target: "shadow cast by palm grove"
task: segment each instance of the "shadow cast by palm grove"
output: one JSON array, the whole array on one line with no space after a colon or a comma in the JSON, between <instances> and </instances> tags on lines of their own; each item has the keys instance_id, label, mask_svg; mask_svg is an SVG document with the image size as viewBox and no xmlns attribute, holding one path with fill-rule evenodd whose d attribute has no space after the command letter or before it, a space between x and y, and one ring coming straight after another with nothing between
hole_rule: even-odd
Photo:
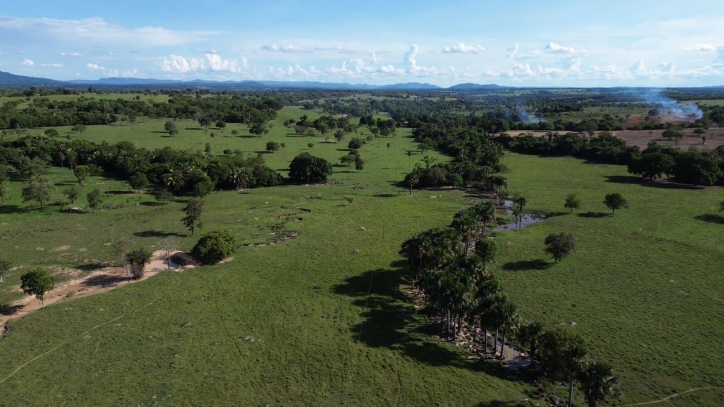
<instances>
[{"instance_id":1,"label":"shadow cast by palm grove","mask_svg":"<svg viewBox=\"0 0 724 407\"><path fill-rule=\"evenodd\" d=\"M634 184L648 187L668 189L675 189L696 190L704 188L700 186L663 181L653 181L633 176L606 176L606 182L622 184Z\"/></svg>"},{"instance_id":2,"label":"shadow cast by palm grove","mask_svg":"<svg viewBox=\"0 0 724 407\"><path fill-rule=\"evenodd\" d=\"M413 299L403 293L400 289L400 285L409 281L406 261L400 261L392 264L387 268L368 271L360 275L347 278L344 282L333 287L334 293L355 298L351 303L363 309L363 321L350 328L350 335L352 339L374 348L387 348L401 353L419 362L432 366L450 366L482 372L501 378L521 382L525 373L507 370L497 363L483 360L469 360L467 352L432 337L440 333L440 328L429 316L433 314L424 307L417 310L413 303Z\"/></svg>"},{"instance_id":3,"label":"shadow cast by palm grove","mask_svg":"<svg viewBox=\"0 0 724 407\"><path fill-rule=\"evenodd\" d=\"M694 217L697 220L709 223L720 224L724 224L724 216L723 216L716 214L701 214L703 215L698 215Z\"/></svg>"},{"instance_id":4,"label":"shadow cast by palm grove","mask_svg":"<svg viewBox=\"0 0 724 407\"><path fill-rule=\"evenodd\" d=\"M553 266L551 262L543 259L537 259L533 260L527 260L512 262L505 263L502 267L503 270L510 271L517 271L540 270L544 270L548 269Z\"/></svg>"}]
</instances>

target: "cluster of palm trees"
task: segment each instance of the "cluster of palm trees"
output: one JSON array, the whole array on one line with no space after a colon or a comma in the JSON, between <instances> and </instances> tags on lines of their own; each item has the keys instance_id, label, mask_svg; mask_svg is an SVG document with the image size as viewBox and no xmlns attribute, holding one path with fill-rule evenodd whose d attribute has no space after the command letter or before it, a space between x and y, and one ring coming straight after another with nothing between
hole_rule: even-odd
<instances>
[{"instance_id":1,"label":"cluster of palm trees","mask_svg":"<svg viewBox=\"0 0 724 407\"><path fill-rule=\"evenodd\" d=\"M492 350L493 355L505 360L505 344L508 337L514 337L517 344L528 350L531 369L544 373L555 380L569 382L572 396L574 379L578 381L588 404L594 406L608 396L617 394L618 383L609 365L585 362L586 353L579 344L583 340L574 333L571 339L558 333L556 329L546 332L542 324L537 322L523 323L514 304L505 295L497 278L488 268L495 259L497 248L495 241L489 234L489 224L495 221L496 207L492 202L484 202L475 206L461 210L456 214L450 227L433 229L417 234L403 243L400 253L407 257L413 286L439 319L441 334L456 343L462 330L482 331L482 353L487 354ZM521 213L527 202L523 199L513 201L517 210ZM491 345L488 340L490 336L495 337Z\"/></svg>"}]
</instances>

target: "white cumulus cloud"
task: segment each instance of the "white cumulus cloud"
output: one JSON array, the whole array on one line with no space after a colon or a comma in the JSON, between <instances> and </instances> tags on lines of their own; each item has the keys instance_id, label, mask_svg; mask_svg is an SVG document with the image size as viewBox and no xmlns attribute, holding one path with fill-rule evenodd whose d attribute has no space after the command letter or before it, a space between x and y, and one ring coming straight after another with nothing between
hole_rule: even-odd
<instances>
[{"instance_id":1,"label":"white cumulus cloud","mask_svg":"<svg viewBox=\"0 0 724 407\"><path fill-rule=\"evenodd\" d=\"M105 71L105 68L94 63L88 63L87 65L86 63L86 68L91 71Z\"/></svg>"},{"instance_id":2,"label":"white cumulus cloud","mask_svg":"<svg viewBox=\"0 0 724 407\"><path fill-rule=\"evenodd\" d=\"M298 47L291 45L293 44L283 45L279 45L275 43L273 43L266 45L262 45L261 50L273 52L296 53L311 53L311 51Z\"/></svg>"},{"instance_id":3,"label":"white cumulus cloud","mask_svg":"<svg viewBox=\"0 0 724 407\"><path fill-rule=\"evenodd\" d=\"M59 63L41 63L40 65L41 67L50 68L62 68L63 66L63 64Z\"/></svg>"},{"instance_id":4,"label":"white cumulus cloud","mask_svg":"<svg viewBox=\"0 0 724 407\"><path fill-rule=\"evenodd\" d=\"M24 59L21 64L21 65L30 67L35 65L34 61L33 61L29 59Z\"/></svg>"},{"instance_id":5,"label":"white cumulus cloud","mask_svg":"<svg viewBox=\"0 0 724 407\"><path fill-rule=\"evenodd\" d=\"M229 59L225 59L219 54L206 53L203 59L199 58L188 58L176 55L171 55L168 57L163 57L158 63L162 70L168 72L186 73L195 72L224 72L237 73L241 71L241 66L246 68L248 65L246 58L242 58L241 65L237 60Z\"/></svg>"},{"instance_id":6,"label":"white cumulus cloud","mask_svg":"<svg viewBox=\"0 0 724 407\"><path fill-rule=\"evenodd\" d=\"M484 46L480 45L474 46L476 45L465 45L464 43L460 43L452 46L447 46L443 48L442 53L449 53L474 54L478 55L483 53L487 50Z\"/></svg>"},{"instance_id":7,"label":"white cumulus cloud","mask_svg":"<svg viewBox=\"0 0 724 407\"><path fill-rule=\"evenodd\" d=\"M67 53L65 52L60 52L60 56L65 57L75 57L79 58L83 57L83 54L76 52Z\"/></svg>"},{"instance_id":8,"label":"white cumulus cloud","mask_svg":"<svg viewBox=\"0 0 724 407\"><path fill-rule=\"evenodd\" d=\"M553 42L550 42L545 48L549 53L556 54L570 55L581 54L581 53L585 54L587 52L584 50L578 50L573 47L563 46Z\"/></svg>"}]
</instances>

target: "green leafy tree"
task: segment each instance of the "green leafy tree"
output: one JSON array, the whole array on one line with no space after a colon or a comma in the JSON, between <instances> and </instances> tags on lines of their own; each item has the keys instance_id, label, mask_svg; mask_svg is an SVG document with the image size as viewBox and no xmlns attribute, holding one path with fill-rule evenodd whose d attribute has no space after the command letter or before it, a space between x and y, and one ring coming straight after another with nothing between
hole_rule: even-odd
<instances>
[{"instance_id":1,"label":"green leafy tree","mask_svg":"<svg viewBox=\"0 0 724 407\"><path fill-rule=\"evenodd\" d=\"M44 298L45 294L54 288L55 280L53 276L48 273L45 269L37 268L21 276L21 288L24 293L28 295L33 295L40 300L43 307L44 307Z\"/></svg>"},{"instance_id":2,"label":"green leafy tree","mask_svg":"<svg viewBox=\"0 0 724 407\"><path fill-rule=\"evenodd\" d=\"M238 246L238 240L232 233L226 230L216 230L208 233L201 237L191 251L192 256L193 256L204 264L216 264L225 258L234 254Z\"/></svg>"},{"instance_id":3,"label":"green leafy tree","mask_svg":"<svg viewBox=\"0 0 724 407\"><path fill-rule=\"evenodd\" d=\"M119 259L119 265L129 272L131 271L127 269L128 263L127 255L128 253L134 245L134 241L130 238L126 237L123 237L113 242L112 246L113 252ZM129 277L130 279L130 273Z\"/></svg>"},{"instance_id":4,"label":"green leafy tree","mask_svg":"<svg viewBox=\"0 0 724 407\"><path fill-rule=\"evenodd\" d=\"M641 157L632 159L628 165L628 172L651 180L674 173L675 161L669 154L659 152L643 154Z\"/></svg>"},{"instance_id":5,"label":"green leafy tree","mask_svg":"<svg viewBox=\"0 0 724 407\"><path fill-rule=\"evenodd\" d=\"M570 210L571 214L574 210L577 210L581 207L581 203L580 198L576 197L578 196L574 194L569 194L566 198L564 206L565 208Z\"/></svg>"},{"instance_id":6,"label":"green leafy tree","mask_svg":"<svg viewBox=\"0 0 724 407\"><path fill-rule=\"evenodd\" d=\"M562 233L558 234L550 234L545 238L544 243L546 246L545 252L551 255L556 263L560 262L564 258L570 254L575 248L575 240L573 234Z\"/></svg>"},{"instance_id":7,"label":"green leafy tree","mask_svg":"<svg viewBox=\"0 0 724 407\"><path fill-rule=\"evenodd\" d=\"M579 372L578 377L580 388L589 407L596 407L603 402L609 397L619 398L621 394L619 387L619 381L613 374L613 368L605 363L595 362L589 364Z\"/></svg>"},{"instance_id":8,"label":"green leafy tree","mask_svg":"<svg viewBox=\"0 0 724 407\"><path fill-rule=\"evenodd\" d=\"M150 262L152 255L150 251L144 248L140 248L135 250L134 250L127 253L126 257L131 270L131 275L133 279L140 279L143 277L145 270L145 266Z\"/></svg>"},{"instance_id":9,"label":"green leafy tree","mask_svg":"<svg viewBox=\"0 0 724 407\"><path fill-rule=\"evenodd\" d=\"M44 133L46 137L53 138L57 137L59 136L59 132L55 129L51 128L52 129L46 129Z\"/></svg>"},{"instance_id":10,"label":"green leafy tree","mask_svg":"<svg viewBox=\"0 0 724 407\"><path fill-rule=\"evenodd\" d=\"M170 120L165 122L164 128L167 133L172 136L176 135L178 132L176 124L172 121L171 122Z\"/></svg>"},{"instance_id":11,"label":"green leafy tree","mask_svg":"<svg viewBox=\"0 0 724 407\"><path fill-rule=\"evenodd\" d=\"M89 175L90 171L89 167L85 165L78 165L73 169L73 173L76 178L81 185L83 184Z\"/></svg>"},{"instance_id":12,"label":"green leafy tree","mask_svg":"<svg viewBox=\"0 0 724 407\"><path fill-rule=\"evenodd\" d=\"M269 133L269 129L266 124L262 123L254 123L250 128L249 130L250 134L256 135L256 136L261 138L262 136L267 134Z\"/></svg>"},{"instance_id":13,"label":"green leafy tree","mask_svg":"<svg viewBox=\"0 0 724 407\"><path fill-rule=\"evenodd\" d=\"M86 132L87 128L84 124L76 124L72 129L72 131L79 133L79 134L81 137L83 133Z\"/></svg>"},{"instance_id":14,"label":"green leafy tree","mask_svg":"<svg viewBox=\"0 0 724 407\"><path fill-rule=\"evenodd\" d=\"M182 220L182 222L191 232L191 236L193 236L195 229L199 226L204 207L204 201L200 198L194 197L189 200L187 204L183 209L183 210L186 215Z\"/></svg>"},{"instance_id":15,"label":"green leafy tree","mask_svg":"<svg viewBox=\"0 0 724 407\"><path fill-rule=\"evenodd\" d=\"M198 121L199 125L205 129L205 132L208 132L208 127L212 124L212 120L209 118L205 116L203 116L198 119Z\"/></svg>"},{"instance_id":16,"label":"green leafy tree","mask_svg":"<svg viewBox=\"0 0 724 407\"><path fill-rule=\"evenodd\" d=\"M0 283L3 282L4 274L8 271L9 271L12 266L13 265L9 262L5 260L0 260Z\"/></svg>"},{"instance_id":17,"label":"green leafy tree","mask_svg":"<svg viewBox=\"0 0 724 407\"><path fill-rule=\"evenodd\" d=\"M313 149L314 147L314 143L310 143L312 142L308 143L307 145L309 149Z\"/></svg>"},{"instance_id":18,"label":"green leafy tree","mask_svg":"<svg viewBox=\"0 0 724 407\"><path fill-rule=\"evenodd\" d=\"M283 150L286 146L286 143L282 142L281 144L280 142L280 146Z\"/></svg>"},{"instance_id":19,"label":"green leafy tree","mask_svg":"<svg viewBox=\"0 0 724 407\"><path fill-rule=\"evenodd\" d=\"M166 204L170 201L174 199L174 194L166 189L159 189L159 190L155 192L154 196L157 202L158 202L165 205Z\"/></svg>"},{"instance_id":20,"label":"green leafy tree","mask_svg":"<svg viewBox=\"0 0 724 407\"><path fill-rule=\"evenodd\" d=\"M361 139L354 137L356 138L353 138L349 141L348 146L349 149L358 149L362 147L363 143Z\"/></svg>"},{"instance_id":21,"label":"green leafy tree","mask_svg":"<svg viewBox=\"0 0 724 407\"><path fill-rule=\"evenodd\" d=\"M138 193L140 193L142 189L148 185L149 181L147 177L144 173L138 172L131 176L128 180L128 182L131 188L137 190Z\"/></svg>"},{"instance_id":22,"label":"green leafy tree","mask_svg":"<svg viewBox=\"0 0 724 407\"><path fill-rule=\"evenodd\" d=\"M87 193L87 198L88 206L94 210L98 208L102 205L104 198L103 200L103 195L101 191L100 190L96 188L88 194Z\"/></svg>"},{"instance_id":23,"label":"green leafy tree","mask_svg":"<svg viewBox=\"0 0 724 407\"><path fill-rule=\"evenodd\" d=\"M220 129L224 129L226 127L226 123L222 120L220 120L216 122L216 127Z\"/></svg>"},{"instance_id":24,"label":"green leafy tree","mask_svg":"<svg viewBox=\"0 0 724 407\"><path fill-rule=\"evenodd\" d=\"M345 135L343 131L339 130L333 135L338 143L342 141L344 139Z\"/></svg>"},{"instance_id":25,"label":"green leafy tree","mask_svg":"<svg viewBox=\"0 0 724 407\"><path fill-rule=\"evenodd\" d=\"M523 325L519 328L518 339L521 345L522 346L528 349L531 368L536 366L536 356L538 352L540 340L544 333L544 328L542 324L538 322L532 322Z\"/></svg>"},{"instance_id":26,"label":"green leafy tree","mask_svg":"<svg viewBox=\"0 0 724 407\"><path fill-rule=\"evenodd\" d=\"M289 176L291 181L297 183L313 183L326 182L328 177L333 173L331 164L326 160L322 158L313 156L306 152L300 154L293 159L290 165Z\"/></svg>"},{"instance_id":27,"label":"green leafy tree","mask_svg":"<svg viewBox=\"0 0 724 407\"><path fill-rule=\"evenodd\" d=\"M475 254L478 255L483 263L484 271L487 273L488 264L493 263L495 260L497 252L497 245L494 239L486 238L482 238L475 243Z\"/></svg>"},{"instance_id":28,"label":"green leafy tree","mask_svg":"<svg viewBox=\"0 0 724 407\"><path fill-rule=\"evenodd\" d=\"M670 129L668 129L664 131L662 135L666 138L675 142L675 145L678 145L678 142L682 140L684 136L683 132L678 129L674 128Z\"/></svg>"},{"instance_id":29,"label":"green leafy tree","mask_svg":"<svg viewBox=\"0 0 724 407\"><path fill-rule=\"evenodd\" d=\"M24 202L35 201L40 205L41 209L44 209L44 204L52 199L55 187L52 181L44 177L39 177L27 183L27 186L22 189L21 194Z\"/></svg>"},{"instance_id":30,"label":"green leafy tree","mask_svg":"<svg viewBox=\"0 0 724 407\"><path fill-rule=\"evenodd\" d=\"M619 193L612 193L606 195L603 203L610 209L611 209L614 214L617 209L628 208L628 204L625 198Z\"/></svg>"},{"instance_id":31,"label":"green leafy tree","mask_svg":"<svg viewBox=\"0 0 724 407\"><path fill-rule=\"evenodd\" d=\"M571 405L571 401L574 382L582 369L584 360L587 354L587 350L585 340L577 333L568 328L553 328L545 333L540 340L540 358L544 366L547 376L552 380L569 383L569 406Z\"/></svg>"},{"instance_id":32,"label":"green leafy tree","mask_svg":"<svg viewBox=\"0 0 724 407\"><path fill-rule=\"evenodd\" d=\"M9 194L9 187L10 183L8 174L6 166L0 164L0 205L4 205L7 198Z\"/></svg>"},{"instance_id":33,"label":"green leafy tree","mask_svg":"<svg viewBox=\"0 0 724 407\"><path fill-rule=\"evenodd\" d=\"M363 158L358 156L355 160L355 168L357 171L361 171L364 169L365 163L364 159Z\"/></svg>"},{"instance_id":34,"label":"green leafy tree","mask_svg":"<svg viewBox=\"0 0 724 407\"><path fill-rule=\"evenodd\" d=\"M77 185L72 185L64 190L63 193L66 197L68 200L70 204L74 204L80 196L81 190L81 188Z\"/></svg>"},{"instance_id":35,"label":"green leafy tree","mask_svg":"<svg viewBox=\"0 0 724 407\"><path fill-rule=\"evenodd\" d=\"M266 151L267 151L272 153L279 150L280 148L280 144L276 142L271 141L266 143Z\"/></svg>"},{"instance_id":36,"label":"green leafy tree","mask_svg":"<svg viewBox=\"0 0 724 407\"><path fill-rule=\"evenodd\" d=\"M694 134L700 137L702 141L702 145L706 143L707 135L707 131L702 128L698 128L694 130Z\"/></svg>"}]
</instances>

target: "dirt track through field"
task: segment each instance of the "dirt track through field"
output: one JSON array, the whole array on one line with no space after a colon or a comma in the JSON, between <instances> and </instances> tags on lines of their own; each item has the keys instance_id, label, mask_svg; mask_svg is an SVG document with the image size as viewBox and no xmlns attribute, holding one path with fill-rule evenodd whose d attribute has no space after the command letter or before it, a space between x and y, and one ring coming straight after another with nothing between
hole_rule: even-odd
<instances>
[{"instance_id":1,"label":"dirt track through field","mask_svg":"<svg viewBox=\"0 0 724 407\"><path fill-rule=\"evenodd\" d=\"M661 399L656 400L647 402L627 404L620 407L631 407L636 406L651 405L665 402L682 395L695 392L706 390L719 389L724 389L724 387L704 387L691 389L680 393L676 393Z\"/></svg>"},{"instance_id":2,"label":"dirt track through field","mask_svg":"<svg viewBox=\"0 0 724 407\"><path fill-rule=\"evenodd\" d=\"M92 273L82 278L70 280L62 283L45 295L45 304L49 305L102 293L130 284L146 280L169 268L168 267L162 250L153 253L152 260L147 266L143 278L136 280L131 280L126 277L127 273L123 267L108 267ZM42 302L34 297L29 296L16 302L13 306L19 308L15 313L8 315L0 315L0 331L10 321L24 317L42 308ZM171 270L181 270L182 266L171 263ZM171 254L172 257L176 255L183 255L183 252L176 251ZM195 266L187 265L187 269Z\"/></svg>"}]
</instances>

